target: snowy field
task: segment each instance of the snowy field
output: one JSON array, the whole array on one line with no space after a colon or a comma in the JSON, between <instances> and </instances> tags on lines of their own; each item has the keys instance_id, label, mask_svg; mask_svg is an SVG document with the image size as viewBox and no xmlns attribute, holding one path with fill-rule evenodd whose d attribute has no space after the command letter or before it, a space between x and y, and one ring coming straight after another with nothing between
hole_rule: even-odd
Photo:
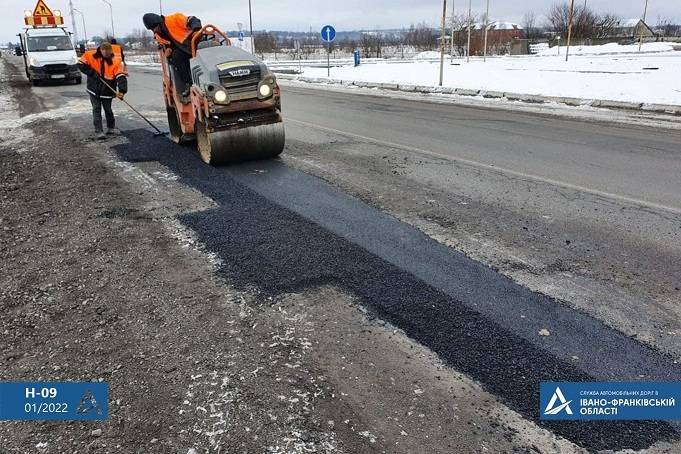
<instances>
[{"instance_id":1,"label":"snowy field","mask_svg":"<svg viewBox=\"0 0 681 454\"><path fill-rule=\"evenodd\" d=\"M645 43L640 53L637 45L621 46L614 43L600 46L579 46L571 48L569 61L565 62L565 47L548 49L539 55L491 57L484 61L480 58L471 58L470 63L463 58L446 59L443 85L455 88L534 95L632 102L636 103L681 105L681 85L678 78L681 73L681 44ZM371 59L355 69L348 59L332 61L331 78L336 80L402 84L426 86L437 86L439 76L439 54L435 52L424 52L409 60L389 60ZM326 62L321 60L302 61L302 77L327 78ZM131 55L127 60L131 66L159 67L158 54ZM298 62L268 62L274 70L299 71Z\"/></svg>"},{"instance_id":2,"label":"snowy field","mask_svg":"<svg viewBox=\"0 0 681 454\"><path fill-rule=\"evenodd\" d=\"M551 96L662 104L681 105L681 85L678 78L681 73L681 51L675 51L670 45L662 43L644 44L642 53L638 53L638 46L619 46L615 44L571 49L570 62L565 62L564 47L559 57L557 48L549 49L545 55L489 58L485 62L480 58L473 58L467 63L465 59L446 60L443 85L456 88ZM391 63L336 67L331 68L331 78L337 80L434 86L438 84L439 62L415 60L407 63ZM327 78L327 68L303 68L303 77Z\"/></svg>"}]
</instances>

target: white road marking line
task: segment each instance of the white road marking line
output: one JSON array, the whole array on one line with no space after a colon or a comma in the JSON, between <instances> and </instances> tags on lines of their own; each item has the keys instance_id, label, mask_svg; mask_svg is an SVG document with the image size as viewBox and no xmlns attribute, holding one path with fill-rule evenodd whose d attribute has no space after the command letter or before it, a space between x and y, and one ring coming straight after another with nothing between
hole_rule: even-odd
<instances>
[{"instance_id":1,"label":"white road marking line","mask_svg":"<svg viewBox=\"0 0 681 454\"><path fill-rule=\"evenodd\" d=\"M459 157L440 153L412 146L395 143L332 128L286 117L287 121L311 128L349 137L384 146L423 154L460 163L479 168L493 171L565 188L627 203L657 210L669 212L674 214L681 215L681 208L652 202L645 200L591 188L509 169Z\"/></svg>"}]
</instances>

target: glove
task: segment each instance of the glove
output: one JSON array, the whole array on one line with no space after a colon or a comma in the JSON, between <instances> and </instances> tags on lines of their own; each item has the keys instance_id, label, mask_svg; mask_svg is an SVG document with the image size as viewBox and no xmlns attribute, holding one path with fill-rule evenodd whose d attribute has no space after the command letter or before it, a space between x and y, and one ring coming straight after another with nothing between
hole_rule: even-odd
<instances>
[{"instance_id":1,"label":"glove","mask_svg":"<svg viewBox=\"0 0 681 454\"><path fill-rule=\"evenodd\" d=\"M125 95L125 94L121 92L117 92L116 96L119 100L123 100Z\"/></svg>"}]
</instances>

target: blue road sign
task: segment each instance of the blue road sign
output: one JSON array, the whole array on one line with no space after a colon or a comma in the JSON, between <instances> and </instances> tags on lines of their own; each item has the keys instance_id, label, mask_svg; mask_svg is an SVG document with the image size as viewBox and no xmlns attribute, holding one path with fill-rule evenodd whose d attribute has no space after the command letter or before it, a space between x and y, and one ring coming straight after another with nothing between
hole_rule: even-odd
<instances>
[{"instance_id":1,"label":"blue road sign","mask_svg":"<svg viewBox=\"0 0 681 454\"><path fill-rule=\"evenodd\" d=\"M321 30L321 36L323 41L328 42L333 42L335 38L336 34L336 31L334 27L330 25L325 25Z\"/></svg>"},{"instance_id":2,"label":"blue road sign","mask_svg":"<svg viewBox=\"0 0 681 454\"><path fill-rule=\"evenodd\" d=\"M240 41L244 41L244 36L245 36L243 31L239 31L238 36L238 40Z\"/></svg>"}]
</instances>

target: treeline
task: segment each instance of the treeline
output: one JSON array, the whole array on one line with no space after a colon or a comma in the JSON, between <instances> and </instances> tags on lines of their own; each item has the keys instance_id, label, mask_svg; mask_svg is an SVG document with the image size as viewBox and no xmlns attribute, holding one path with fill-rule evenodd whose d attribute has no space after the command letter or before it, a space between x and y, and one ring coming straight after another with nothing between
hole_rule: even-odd
<instances>
[{"instance_id":1,"label":"treeline","mask_svg":"<svg viewBox=\"0 0 681 454\"><path fill-rule=\"evenodd\" d=\"M359 48L366 57L383 57L388 47L394 56L396 50L407 48L413 51L425 51L437 49L441 30L422 21L403 30L393 31L339 32L339 39L330 45L332 51L351 52ZM299 53L305 58L327 47L317 32L308 33L268 32L258 32L254 34L258 54ZM566 37L570 16L570 2L563 1L553 5L541 15L531 11L526 13L520 23L525 38L540 39L550 36ZM612 13L599 13L589 6L580 4L575 6L573 16L572 35L574 40L585 40L613 37L618 28L622 28L622 17ZM466 44L465 32L469 24L483 24L488 22L484 16L475 13L469 18L467 12L450 15L447 19L448 46L452 46L460 51ZM153 37L145 30L137 29L123 39L134 48L147 50L155 47ZM681 36L681 26L674 24L671 20L658 17L655 25L651 26L658 35L668 37Z\"/></svg>"}]
</instances>

